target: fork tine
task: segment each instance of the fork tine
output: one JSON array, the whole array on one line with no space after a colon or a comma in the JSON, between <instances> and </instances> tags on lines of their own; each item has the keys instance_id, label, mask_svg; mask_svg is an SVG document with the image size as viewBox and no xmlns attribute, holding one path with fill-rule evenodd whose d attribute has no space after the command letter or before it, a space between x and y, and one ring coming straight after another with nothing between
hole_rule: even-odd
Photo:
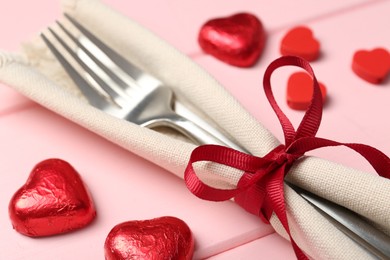
<instances>
[{"instance_id":1,"label":"fork tine","mask_svg":"<svg viewBox=\"0 0 390 260\"><path fill-rule=\"evenodd\" d=\"M114 81L123 88L125 88L129 86L115 73L111 70L100 60L87 49L70 31L61 23L57 21L57 23L59 26L66 34L83 52L88 55L89 58L93 60L93 62L97 65Z\"/></svg>"},{"instance_id":2,"label":"fork tine","mask_svg":"<svg viewBox=\"0 0 390 260\"><path fill-rule=\"evenodd\" d=\"M127 106L128 100L122 97L126 97L126 93L121 96L117 91L113 90L116 88L111 86L98 75L94 70L90 68L90 66L75 53L70 47L55 31L50 28L47 28L55 38L72 57L85 71L109 96L118 106L123 107ZM93 64L93 60L85 53L86 57L90 58ZM69 62L66 63L71 67L72 67ZM69 75L73 78L73 73ZM77 71L77 73L81 78L81 76ZM77 84L80 82L74 82Z\"/></svg>"},{"instance_id":3,"label":"fork tine","mask_svg":"<svg viewBox=\"0 0 390 260\"><path fill-rule=\"evenodd\" d=\"M149 89L149 90L153 89L157 86L162 84L159 80L137 67L127 60L122 56L104 43L96 36L72 17L66 13L64 13L64 17L81 33L81 37L70 37L84 52L89 54L96 64L116 83L119 88L118 91L122 93L125 92L124 96L135 98L137 101L137 96ZM69 34L68 30L61 26L67 34Z\"/></svg>"},{"instance_id":4,"label":"fork tine","mask_svg":"<svg viewBox=\"0 0 390 260\"><path fill-rule=\"evenodd\" d=\"M47 37L41 32L41 37L50 50L66 71L67 72L91 105L95 107L100 108L107 106L109 103L103 96L99 95L97 91L85 80L67 60L57 49Z\"/></svg>"},{"instance_id":5,"label":"fork tine","mask_svg":"<svg viewBox=\"0 0 390 260\"><path fill-rule=\"evenodd\" d=\"M133 80L137 80L141 76L145 75L145 72L135 66L128 61L124 58L118 53L100 40L87 29L67 13L64 13L64 15L78 30L98 48L100 52L101 52L113 62L126 74L130 75Z\"/></svg>"}]
</instances>

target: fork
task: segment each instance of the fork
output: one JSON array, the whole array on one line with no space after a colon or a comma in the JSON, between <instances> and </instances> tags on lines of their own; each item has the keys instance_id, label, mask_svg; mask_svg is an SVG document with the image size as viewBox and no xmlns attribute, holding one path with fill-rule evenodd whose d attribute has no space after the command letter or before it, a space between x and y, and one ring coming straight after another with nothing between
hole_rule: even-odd
<instances>
[{"instance_id":1,"label":"fork","mask_svg":"<svg viewBox=\"0 0 390 260\"><path fill-rule=\"evenodd\" d=\"M66 42L57 32L50 28L49 30L56 40L83 70L87 73L88 77L82 76L44 33L40 35L51 51L59 61L91 105L116 117L127 120L141 126L150 128L161 127L166 127L176 130L198 144L217 144L231 147L241 151L247 152L245 148L239 145L229 137L222 130L218 130L215 123L208 123L211 119L204 120L194 112L188 110L186 106L179 102L171 88L167 87L158 80L132 64L96 37L72 17L66 14L66 18L81 32L81 36L77 37L61 23L57 21L59 27L71 43ZM182 109L183 113L188 113L188 117L183 116L175 111L174 106ZM76 50L72 49L70 43L76 44ZM192 115L192 120L188 119Z\"/></svg>"},{"instance_id":2,"label":"fork","mask_svg":"<svg viewBox=\"0 0 390 260\"><path fill-rule=\"evenodd\" d=\"M57 22L58 26L70 42L68 43L49 27L49 30L59 44L71 58L75 61L75 65L71 64L66 57L62 54L51 40L42 33L41 37L54 55L61 64L91 105L114 116L148 128L163 126L177 130L198 144L217 144L227 146L243 152L249 153L246 149L237 144L221 130L217 129L216 124L209 121L203 120L194 113L186 109L185 105L179 102L171 89L152 76L143 71L129 62L105 44L69 15L64 15L82 34L77 37L73 34L61 23ZM382 258L390 257L390 238L366 223L362 217L347 209L318 197L287 182L285 183L312 205L349 237L373 255ZM176 106L180 108L190 116L192 120L179 114L175 110ZM87 75L85 79L73 66L80 65ZM73 43L77 48L71 49L70 43Z\"/></svg>"}]
</instances>

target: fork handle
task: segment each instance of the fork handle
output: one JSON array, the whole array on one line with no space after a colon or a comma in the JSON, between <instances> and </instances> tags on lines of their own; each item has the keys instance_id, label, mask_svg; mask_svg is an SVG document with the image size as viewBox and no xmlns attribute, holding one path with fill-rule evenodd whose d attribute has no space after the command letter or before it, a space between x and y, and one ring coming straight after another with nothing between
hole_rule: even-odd
<instances>
[{"instance_id":1,"label":"fork handle","mask_svg":"<svg viewBox=\"0 0 390 260\"><path fill-rule=\"evenodd\" d=\"M174 112L173 112L164 119L164 123L168 126L173 128L181 133L193 141L200 145L203 144L214 144L226 146L243 152L249 153L246 149L234 142L231 137L229 138L226 134L219 131L214 127L210 127L202 126L189 119Z\"/></svg>"}]
</instances>

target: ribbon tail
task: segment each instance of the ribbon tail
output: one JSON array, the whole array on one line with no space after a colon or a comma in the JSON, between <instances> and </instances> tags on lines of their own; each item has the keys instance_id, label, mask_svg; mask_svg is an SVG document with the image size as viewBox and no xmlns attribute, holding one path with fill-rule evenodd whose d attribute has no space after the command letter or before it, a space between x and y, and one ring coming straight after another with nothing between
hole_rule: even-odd
<instances>
[{"instance_id":1,"label":"ribbon tail","mask_svg":"<svg viewBox=\"0 0 390 260\"><path fill-rule=\"evenodd\" d=\"M252 214L257 215L261 218L263 222L268 224L269 222L267 218L264 214L261 214L261 208L264 202L266 194L265 187L264 183L260 181L253 184L253 174L244 173L237 185L237 187L245 187L249 186L246 191L238 194L234 197L235 202L248 212ZM263 177L267 174L267 170L259 170L255 175Z\"/></svg>"},{"instance_id":2,"label":"ribbon tail","mask_svg":"<svg viewBox=\"0 0 390 260\"><path fill-rule=\"evenodd\" d=\"M266 189L268 195L267 200L265 206L272 205L273 211L280 221L289 236L293 249L296 255L298 260L307 260L309 259L296 243L293 238L291 234L290 227L289 227L285 201L284 194L284 178L286 170L287 165L285 163L283 166L273 173L275 175L267 182ZM271 213L267 213L269 217L271 217Z\"/></svg>"},{"instance_id":3,"label":"ribbon tail","mask_svg":"<svg viewBox=\"0 0 390 260\"><path fill-rule=\"evenodd\" d=\"M314 137L305 137L297 140L288 147L287 152L292 153L304 154L306 152L316 149L324 147L335 146L344 146L349 148L355 151L365 158L371 165L379 175L383 177L390 178L390 158L379 150L373 147L367 145L356 143L342 143L335 141L322 138Z\"/></svg>"}]
</instances>

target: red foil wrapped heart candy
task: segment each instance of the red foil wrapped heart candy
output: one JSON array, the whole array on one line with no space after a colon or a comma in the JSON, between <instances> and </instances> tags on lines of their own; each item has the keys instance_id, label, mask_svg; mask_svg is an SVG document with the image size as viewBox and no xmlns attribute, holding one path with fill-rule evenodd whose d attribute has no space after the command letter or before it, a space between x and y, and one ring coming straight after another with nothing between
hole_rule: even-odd
<instances>
[{"instance_id":1,"label":"red foil wrapped heart candy","mask_svg":"<svg viewBox=\"0 0 390 260\"><path fill-rule=\"evenodd\" d=\"M80 176L70 164L60 159L48 159L37 164L33 169L26 182L13 196L9 204L9 215L13 226L15 230L22 234L33 237L49 236L71 231L82 228L87 225L95 218L96 214L95 208L91 197L83 183Z\"/></svg>"},{"instance_id":2,"label":"red foil wrapped heart candy","mask_svg":"<svg viewBox=\"0 0 390 260\"><path fill-rule=\"evenodd\" d=\"M207 21L201 28L198 37L198 41L201 47L204 51L220 60L232 65L240 67L249 67L255 64L262 53L265 43L266 35L262 24L256 16L248 13L240 13L224 18L218 18Z\"/></svg>"},{"instance_id":3,"label":"red foil wrapped heart candy","mask_svg":"<svg viewBox=\"0 0 390 260\"><path fill-rule=\"evenodd\" d=\"M106 239L104 247L105 249L105 260L143 259L163 260L167 259L188 260L192 259L194 248L194 239L191 231L185 222L177 218L176 217L162 217L149 220L135 221L129 221L117 225L111 230Z\"/></svg>"}]
</instances>

